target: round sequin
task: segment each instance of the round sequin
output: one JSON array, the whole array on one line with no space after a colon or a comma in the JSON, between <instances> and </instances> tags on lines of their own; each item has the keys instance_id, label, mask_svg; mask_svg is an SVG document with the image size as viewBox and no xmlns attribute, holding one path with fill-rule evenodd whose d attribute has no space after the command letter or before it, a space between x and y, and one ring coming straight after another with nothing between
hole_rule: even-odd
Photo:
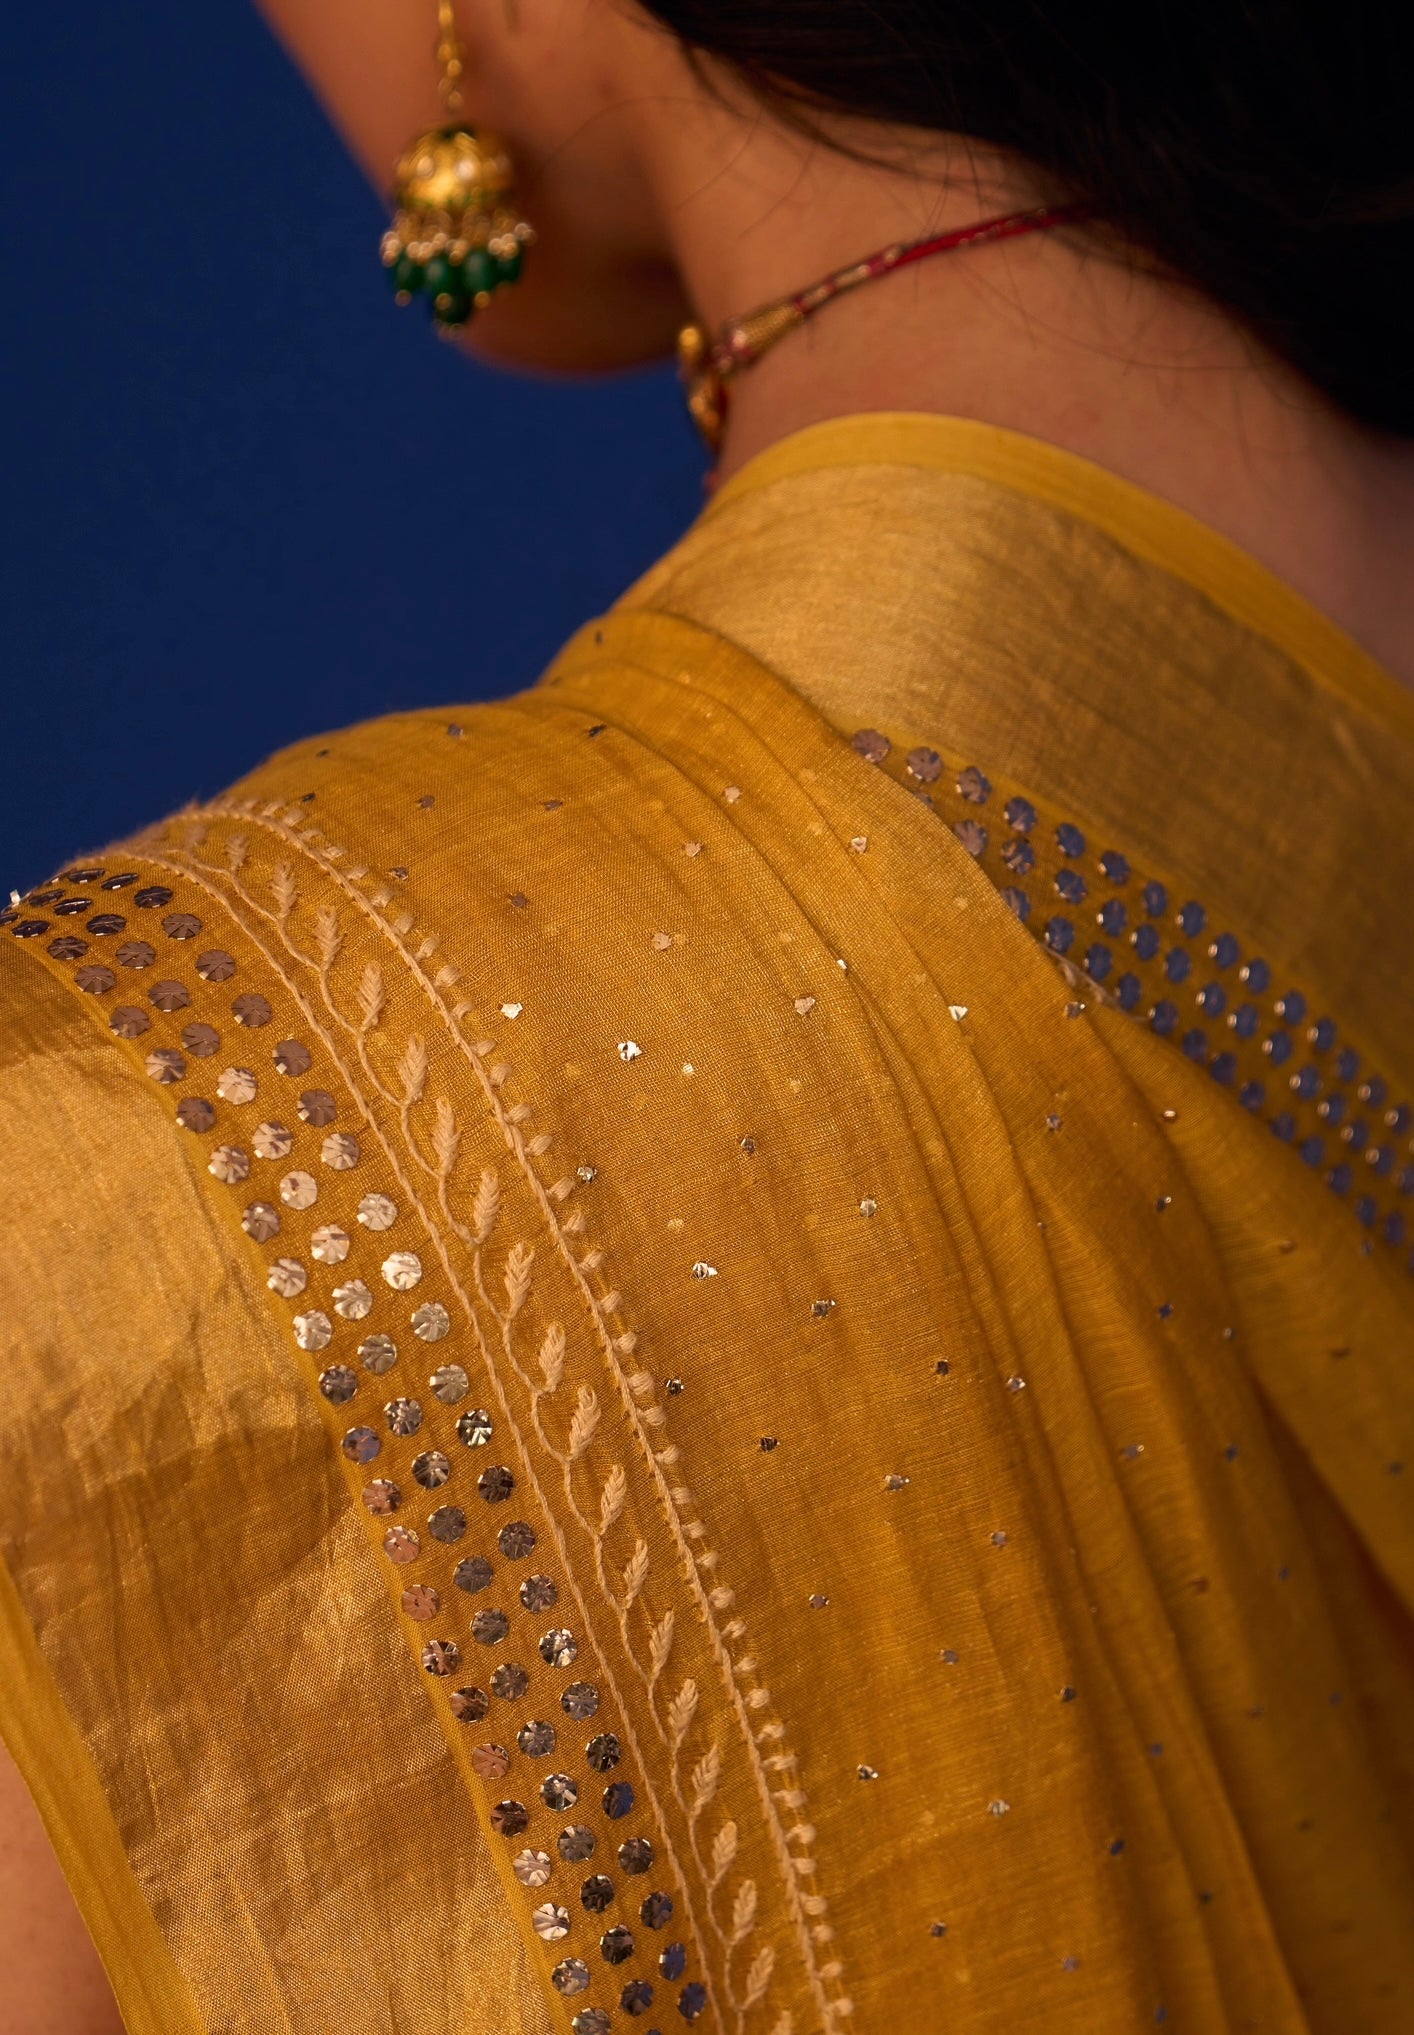
<instances>
[{"instance_id":1,"label":"round sequin","mask_svg":"<svg viewBox=\"0 0 1414 2035\"><path fill-rule=\"evenodd\" d=\"M522 1559L532 1552L536 1544L536 1536L529 1524L523 1521L512 1521L500 1529L497 1537L498 1545L503 1556L508 1559Z\"/></svg>"},{"instance_id":2,"label":"round sequin","mask_svg":"<svg viewBox=\"0 0 1414 2035\"><path fill-rule=\"evenodd\" d=\"M422 1423L423 1413L420 1403L414 1399L400 1396L388 1401L383 1410L390 1430L393 1434L404 1437L414 1434L419 1430Z\"/></svg>"},{"instance_id":3,"label":"round sequin","mask_svg":"<svg viewBox=\"0 0 1414 2035\"><path fill-rule=\"evenodd\" d=\"M604 1812L610 1819L617 1820L630 1814L635 1804L635 1794L631 1785L624 1780L610 1784L605 1790L601 1799Z\"/></svg>"},{"instance_id":4,"label":"round sequin","mask_svg":"<svg viewBox=\"0 0 1414 2035\"><path fill-rule=\"evenodd\" d=\"M674 1913L674 1904L672 1898L664 1892L656 1891L649 1894L643 1902L639 1912L642 1920L649 1928L658 1929L665 1927Z\"/></svg>"},{"instance_id":5,"label":"round sequin","mask_svg":"<svg viewBox=\"0 0 1414 2035\"><path fill-rule=\"evenodd\" d=\"M556 1965L551 1974L552 1982L558 1992L567 1996L576 1994L586 1989L591 1981L588 1965L578 1958L569 1958Z\"/></svg>"},{"instance_id":6,"label":"round sequin","mask_svg":"<svg viewBox=\"0 0 1414 2035\"><path fill-rule=\"evenodd\" d=\"M557 1839L557 1848L562 1858L571 1863L580 1863L588 1859L594 1851L596 1841L593 1831L582 1825L571 1825L562 1830Z\"/></svg>"},{"instance_id":7,"label":"round sequin","mask_svg":"<svg viewBox=\"0 0 1414 2035\"><path fill-rule=\"evenodd\" d=\"M447 1482L451 1473L451 1462L440 1450L429 1450L414 1457L411 1468L414 1479L424 1489L431 1490L439 1488Z\"/></svg>"},{"instance_id":8,"label":"round sequin","mask_svg":"<svg viewBox=\"0 0 1414 2035\"><path fill-rule=\"evenodd\" d=\"M428 1518L428 1530L439 1543L452 1544L464 1536L467 1525L466 1515L460 1507L449 1505L437 1508Z\"/></svg>"},{"instance_id":9,"label":"round sequin","mask_svg":"<svg viewBox=\"0 0 1414 2035\"><path fill-rule=\"evenodd\" d=\"M603 1913L612 1903L616 1894L612 1880L604 1874L595 1874L586 1879L581 1886L580 1895L582 1904L590 1913Z\"/></svg>"},{"instance_id":10,"label":"round sequin","mask_svg":"<svg viewBox=\"0 0 1414 2035\"><path fill-rule=\"evenodd\" d=\"M320 1392L334 1405L343 1405L352 1399L357 1390L357 1375L345 1365L332 1365L322 1371L319 1378Z\"/></svg>"},{"instance_id":11,"label":"round sequin","mask_svg":"<svg viewBox=\"0 0 1414 2035\"><path fill-rule=\"evenodd\" d=\"M136 906L143 909L154 909L166 906L172 901L173 891L165 885L152 885L143 887L135 892L133 901Z\"/></svg>"},{"instance_id":12,"label":"round sequin","mask_svg":"<svg viewBox=\"0 0 1414 2035\"><path fill-rule=\"evenodd\" d=\"M631 1980L624 1988L620 1996L620 2004L624 2012L633 2017L640 2016L648 2011L654 1999L654 1988L651 1982L641 1979Z\"/></svg>"},{"instance_id":13,"label":"round sequin","mask_svg":"<svg viewBox=\"0 0 1414 2035\"><path fill-rule=\"evenodd\" d=\"M154 984L148 993L150 1002L161 1012L170 1014L188 1007L190 1003L190 996L184 985L177 981L163 980Z\"/></svg>"},{"instance_id":14,"label":"round sequin","mask_svg":"<svg viewBox=\"0 0 1414 2035\"><path fill-rule=\"evenodd\" d=\"M347 1256L352 1243L349 1233L339 1225L327 1224L318 1227L313 1231L310 1241L311 1254L319 1262L329 1264L341 1263Z\"/></svg>"},{"instance_id":15,"label":"round sequin","mask_svg":"<svg viewBox=\"0 0 1414 2035\"><path fill-rule=\"evenodd\" d=\"M456 1689L450 1692L449 1703L453 1716L460 1722L480 1721L487 1715L490 1705L490 1699L486 1692L478 1687L470 1686Z\"/></svg>"},{"instance_id":16,"label":"round sequin","mask_svg":"<svg viewBox=\"0 0 1414 2035\"><path fill-rule=\"evenodd\" d=\"M530 1678L526 1670L519 1663L507 1662L497 1667L491 1678L492 1691L499 1699L511 1702L518 1701L529 1688Z\"/></svg>"},{"instance_id":17,"label":"round sequin","mask_svg":"<svg viewBox=\"0 0 1414 2035\"><path fill-rule=\"evenodd\" d=\"M320 1154L323 1164L331 1170L338 1171L350 1170L357 1165L360 1155L360 1147L356 1138L344 1133L333 1133L324 1140L321 1146Z\"/></svg>"},{"instance_id":18,"label":"round sequin","mask_svg":"<svg viewBox=\"0 0 1414 2035\"><path fill-rule=\"evenodd\" d=\"M571 1665L577 1656L578 1646L574 1635L566 1629L551 1629L544 1634L539 1643L539 1650L543 1659L551 1666L564 1668Z\"/></svg>"},{"instance_id":19,"label":"round sequin","mask_svg":"<svg viewBox=\"0 0 1414 2035\"><path fill-rule=\"evenodd\" d=\"M548 1853L539 1850L528 1848L516 1854L511 1864L518 1880L527 1887L538 1888L548 1881L552 1873L552 1862Z\"/></svg>"},{"instance_id":20,"label":"round sequin","mask_svg":"<svg viewBox=\"0 0 1414 2035\"><path fill-rule=\"evenodd\" d=\"M282 1256L272 1263L267 1274L267 1285L270 1291L285 1299L293 1299L305 1290L308 1282L308 1275L305 1266L297 1260Z\"/></svg>"},{"instance_id":21,"label":"round sequin","mask_svg":"<svg viewBox=\"0 0 1414 2035\"><path fill-rule=\"evenodd\" d=\"M185 1027L180 1035L182 1045L193 1057L201 1059L213 1057L220 1047L221 1041L219 1032L209 1024L202 1022L193 1022Z\"/></svg>"},{"instance_id":22,"label":"round sequin","mask_svg":"<svg viewBox=\"0 0 1414 2035\"><path fill-rule=\"evenodd\" d=\"M299 1347L307 1351L317 1352L327 1347L332 1338L333 1326L328 1316L320 1310L312 1310L294 1317L293 1326L296 1341Z\"/></svg>"},{"instance_id":23,"label":"round sequin","mask_svg":"<svg viewBox=\"0 0 1414 2035\"><path fill-rule=\"evenodd\" d=\"M397 1510L401 1503L401 1489L393 1480L379 1478L371 1481L363 1488L362 1501L369 1512L376 1516L387 1515Z\"/></svg>"},{"instance_id":24,"label":"round sequin","mask_svg":"<svg viewBox=\"0 0 1414 2035\"><path fill-rule=\"evenodd\" d=\"M212 1130L216 1121L216 1112L212 1104L206 1099L197 1097L186 1097L178 1106L176 1112L177 1122L185 1128L194 1132L202 1133Z\"/></svg>"},{"instance_id":25,"label":"round sequin","mask_svg":"<svg viewBox=\"0 0 1414 2035\"><path fill-rule=\"evenodd\" d=\"M217 1091L222 1099L233 1104L244 1105L255 1099L258 1087L257 1078L252 1070L228 1066L220 1075L217 1082Z\"/></svg>"},{"instance_id":26,"label":"round sequin","mask_svg":"<svg viewBox=\"0 0 1414 2035\"><path fill-rule=\"evenodd\" d=\"M358 1204L357 1218L361 1225L374 1232L386 1231L396 1221L398 1212L396 1205L389 1197L380 1193L372 1193L363 1197Z\"/></svg>"},{"instance_id":27,"label":"round sequin","mask_svg":"<svg viewBox=\"0 0 1414 2035\"><path fill-rule=\"evenodd\" d=\"M663 1976L671 1980L675 1980L681 1977L686 1968L686 1946L679 1942L667 1944L658 1958L659 1969Z\"/></svg>"},{"instance_id":28,"label":"round sequin","mask_svg":"<svg viewBox=\"0 0 1414 2035\"><path fill-rule=\"evenodd\" d=\"M95 937L112 937L124 931L127 923L125 918L120 915L111 913L98 913L88 920L87 929Z\"/></svg>"},{"instance_id":29,"label":"round sequin","mask_svg":"<svg viewBox=\"0 0 1414 2035\"><path fill-rule=\"evenodd\" d=\"M252 1134L252 1143L257 1156L263 1159L281 1159L288 1156L293 1146L293 1134L287 1126L277 1121L266 1121L258 1124Z\"/></svg>"},{"instance_id":30,"label":"round sequin","mask_svg":"<svg viewBox=\"0 0 1414 2035\"><path fill-rule=\"evenodd\" d=\"M404 1526L389 1528L383 1539L383 1547L390 1560L401 1565L409 1564L419 1558L421 1551L420 1537L415 1530Z\"/></svg>"},{"instance_id":31,"label":"round sequin","mask_svg":"<svg viewBox=\"0 0 1414 2035\"><path fill-rule=\"evenodd\" d=\"M89 994L105 994L116 985L117 977L112 969L104 965L91 964L77 969L74 979L77 987Z\"/></svg>"},{"instance_id":32,"label":"round sequin","mask_svg":"<svg viewBox=\"0 0 1414 2035\"><path fill-rule=\"evenodd\" d=\"M444 1676L452 1672L460 1665L461 1651L455 1641L448 1639L430 1640L422 1650L421 1658L423 1667L428 1673L438 1676Z\"/></svg>"},{"instance_id":33,"label":"round sequin","mask_svg":"<svg viewBox=\"0 0 1414 2035\"><path fill-rule=\"evenodd\" d=\"M579 1792L577 1783L567 1774L557 1773L548 1776L541 1786L541 1796L547 1806L554 1810L561 1811L572 1807L578 1802Z\"/></svg>"},{"instance_id":34,"label":"round sequin","mask_svg":"<svg viewBox=\"0 0 1414 2035\"><path fill-rule=\"evenodd\" d=\"M623 1925L618 1925L606 1932L600 1939L601 1952L606 1962L615 1965L625 1962L634 1954L634 1939L630 1930Z\"/></svg>"},{"instance_id":35,"label":"round sequin","mask_svg":"<svg viewBox=\"0 0 1414 2035\"><path fill-rule=\"evenodd\" d=\"M678 2011L682 2018L690 2023L699 2018L705 2009L707 2000L706 1987L699 1982L691 1982L683 1988L678 1999Z\"/></svg>"},{"instance_id":36,"label":"round sequin","mask_svg":"<svg viewBox=\"0 0 1414 2035\"><path fill-rule=\"evenodd\" d=\"M346 1432L341 1445L344 1454L349 1460L362 1463L373 1460L381 1451L381 1440L374 1430L365 1426L355 1426Z\"/></svg>"},{"instance_id":37,"label":"round sequin","mask_svg":"<svg viewBox=\"0 0 1414 2035\"><path fill-rule=\"evenodd\" d=\"M489 1443L494 1431L490 1414L483 1409L474 1409L464 1413L457 1419L456 1430L460 1441L467 1447L481 1447ZM456 1367L460 1376L465 1380L465 1373Z\"/></svg>"},{"instance_id":38,"label":"round sequin","mask_svg":"<svg viewBox=\"0 0 1414 2035\"><path fill-rule=\"evenodd\" d=\"M586 1748L586 1757L590 1766L597 1772L609 1772L620 1763L622 1756L620 1740L612 1733L603 1733L591 1738Z\"/></svg>"},{"instance_id":39,"label":"round sequin","mask_svg":"<svg viewBox=\"0 0 1414 2035\"><path fill-rule=\"evenodd\" d=\"M596 1687L591 1683L580 1681L567 1686L561 1696L561 1706L569 1716L578 1720L585 1720L596 1714L599 1706L599 1695Z\"/></svg>"},{"instance_id":40,"label":"round sequin","mask_svg":"<svg viewBox=\"0 0 1414 2035\"><path fill-rule=\"evenodd\" d=\"M226 1184L239 1184L248 1177L250 1168L249 1156L242 1148L223 1144L216 1147L209 1158L207 1170L214 1177Z\"/></svg>"},{"instance_id":41,"label":"round sequin","mask_svg":"<svg viewBox=\"0 0 1414 2035\"><path fill-rule=\"evenodd\" d=\"M293 1040L283 1040L275 1046L272 1056L277 1069L282 1075L297 1077L307 1073L312 1063L310 1051L303 1043Z\"/></svg>"},{"instance_id":42,"label":"round sequin","mask_svg":"<svg viewBox=\"0 0 1414 2035\"><path fill-rule=\"evenodd\" d=\"M651 1869L654 1862L653 1848L649 1840L641 1837L626 1839L619 1848L618 1856L621 1867L627 1874L636 1875L645 1873Z\"/></svg>"},{"instance_id":43,"label":"round sequin","mask_svg":"<svg viewBox=\"0 0 1414 2035\"><path fill-rule=\"evenodd\" d=\"M172 1048L158 1048L147 1055L144 1065L147 1075L161 1085L171 1085L184 1077L186 1070L186 1061L184 1055Z\"/></svg>"},{"instance_id":44,"label":"round sequin","mask_svg":"<svg viewBox=\"0 0 1414 2035\"><path fill-rule=\"evenodd\" d=\"M423 1272L421 1260L415 1253L408 1251L399 1251L391 1254L383 1263L381 1269L383 1277L389 1286L398 1291L408 1290L420 1282Z\"/></svg>"},{"instance_id":45,"label":"round sequin","mask_svg":"<svg viewBox=\"0 0 1414 2035\"><path fill-rule=\"evenodd\" d=\"M497 1803L490 1812L490 1819L493 1829L504 1836L516 1836L524 1832L528 1825L529 1815L524 1805L517 1801L508 1800Z\"/></svg>"},{"instance_id":46,"label":"round sequin","mask_svg":"<svg viewBox=\"0 0 1414 2035\"><path fill-rule=\"evenodd\" d=\"M521 1752L531 1757L549 1756L555 1750L557 1736L554 1726L545 1720L527 1720L517 1733L517 1744Z\"/></svg>"},{"instance_id":47,"label":"round sequin","mask_svg":"<svg viewBox=\"0 0 1414 2035\"><path fill-rule=\"evenodd\" d=\"M258 1242L269 1241L279 1234L281 1227L281 1218L277 1209L269 1202L257 1201L247 1206L242 1215L242 1225L248 1235Z\"/></svg>"},{"instance_id":48,"label":"round sequin","mask_svg":"<svg viewBox=\"0 0 1414 2035\"><path fill-rule=\"evenodd\" d=\"M502 1643L509 1634L510 1622L506 1613L498 1609L489 1608L476 1612L472 1620L472 1635L478 1644L490 1646Z\"/></svg>"},{"instance_id":49,"label":"round sequin","mask_svg":"<svg viewBox=\"0 0 1414 2035\"><path fill-rule=\"evenodd\" d=\"M197 972L204 980L215 983L223 983L233 978L236 973L236 961L230 953L222 949L209 949L198 955L196 965Z\"/></svg>"},{"instance_id":50,"label":"round sequin","mask_svg":"<svg viewBox=\"0 0 1414 2035\"><path fill-rule=\"evenodd\" d=\"M355 1321L364 1319L372 1312L373 1298L371 1290L363 1281L355 1279L335 1286L332 1295L334 1308L341 1318Z\"/></svg>"},{"instance_id":51,"label":"round sequin","mask_svg":"<svg viewBox=\"0 0 1414 2035\"><path fill-rule=\"evenodd\" d=\"M297 1112L301 1121L315 1127L325 1127L336 1119L337 1109L333 1095L325 1089L310 1089L302 1092L298 1099Z\"/></svg>"},{"instance_id":52,"label":"round sequin","mask_svg":"<svg viewBox=\"0 0 1414 2035\"><path fill-rule=\"evenodd\" d=\"M121 967L135 971L144 969L152 965L156 958L156 949L143 940L132 940L123 943L115 952L115 958Z\"/></svg>"},{"instance_id":53,"label":"round sequin","mask_svg":"<svg viewBox=\"0 0 1414 2035\"><path fill-rule=\"evenodd\" d=\"M504 1778L510 1767L510 1754L504 1746L492 1743L485 1743L474 1748L470 1756L470 1764L482 1779L493 1780Z\"/></svg>"},{"instance_id":54,"label":"round sequin","mask_svg":"<svg viewBox=\"0 0 1414 2035\"><path fill-rule=\"evenodd\" d=\"M318 1186L313 1176L302 1170L295 1170L284 1176L279 1183L279 1193L282 1201L295 1210L303 1210L313 1205L318 1195Z\"/></svg>"},{"instance_id":55,"label":"round sequin","mask_svg":"<svg viewBox=\"0 0 1414 2035\"><path fill-rule=\"evenodd\" d=\"M611 2021L609 2013L605 2009L591 2007L580 2011L574 2017L571 2024L572 2035L610 2035Z\"/></svg>"},{"instance_id":56,"label":"round sequin","mask_svg":"<svg viewBox=\"0 0 1414 2035\"><path fill-rule=\"evenodd\" d=\"M469 1389L469 1377L461 1365L449 1364L436 1369L429 1379L429 1389L440 1402L447 1405L457 1404L466 1396Z\"/></svg>"},{"instance_id":57,"label":"round sequin","mask_svg":"<svg viewBox=\"0 0 1414 2035\"><path fill-rule=\"evenodd\" d=\"M261 994L248 992L237 996L230 1005L232 1014L238 1024L251 1029L260 1028L269 1023L272 1015L271 1006Z\"/></svg>"},{"instance_id":58,"label":"round sequin","mask_svg":"<svg viewBox=\"0 0 1414 2035\"><path fill-rule=\"evenodd\" d=\"M381 1376L393 1367L397 1359L396 1344L387 1335L379 1333L368 1337L359 1346L358 1355L365 1368L374 1376Z\"/></svg>"},{"instance_id":59,"label":"round sequin","mask_svg":"<svg viewBox=\"0 0 1414 2035\"><path fill-rule=\"evenodd\" d=\"M425 1302L418 1307L411 1316L411 1325L416 1336L424 1342L435 1342L444 1338L450 1330L450 1317L445 1307L439 1302Z\"/></svg>"},{"instance_id":60,"label":"round sequin","mask_svg":"<svg viewBox=\"0 0 1414 2035\"><path fill-rule=\"evenodd\" d=\"M457 1587L470 1594L475 1594L488 1587L493 1577L492 1566L486 1558L481 1556L471 1556L459 1561L453 1573L453 1580ZM465 1522L465 1516L458 1511L458 1516Z\"/></svg>"},{"instance_id":61,"label":"round sequin","mask_svg":"<svg viewBox=\"0 0 1414 2035\"><path fill-rule=\"evenodd\" d=\"M119 1006L114 1009L109 1020L110 1029L120 1038L135 1039L150 1030L151 1021L146 1012L136 1006Z\"/></svg>"},{"instance_id":62,"label":"round sequin","mask_svg":"<svg viewBox=\"0 0 1414 2035\"><path fill-rule=\"evenodd\" d=\"M503 1465L496 1465L487 1468L478 1479L477 1488L482 1499L488 1503L497 1503L507 1500L514 1489L514 1478L509 1468Z\"/></svg>"}]
</instances>

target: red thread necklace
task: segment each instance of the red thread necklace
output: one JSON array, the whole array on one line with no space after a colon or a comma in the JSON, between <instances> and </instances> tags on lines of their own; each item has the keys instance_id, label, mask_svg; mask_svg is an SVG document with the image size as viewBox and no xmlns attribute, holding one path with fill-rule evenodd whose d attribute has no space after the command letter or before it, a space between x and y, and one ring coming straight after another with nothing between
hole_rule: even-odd
<instances>
[{"instance_id":1,"label":"red thread necklace","mask_svg":"<svg viewBox=\"0 0 1414 2035\"><path fill-rule=\"evenodd\" d=\"M678 360L690 412L712 454L719 450L726 421L729 382L836 297L912 263L963 247L998 241L1071 223L1091 216L1090 208L1078 204L1010 213L914 242L893 244L864 259L836 270L810 286L726 323L712 339L699 324L685 326L678 337Z\"/></svg>"}]
</instances>

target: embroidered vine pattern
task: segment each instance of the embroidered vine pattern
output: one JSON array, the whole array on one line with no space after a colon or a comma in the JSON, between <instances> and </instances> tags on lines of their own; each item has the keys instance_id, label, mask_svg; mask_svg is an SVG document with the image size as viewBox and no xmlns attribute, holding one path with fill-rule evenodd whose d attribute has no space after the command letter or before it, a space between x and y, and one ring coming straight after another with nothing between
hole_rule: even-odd
<instances>
[{"instance_id":1,"label":"embroidered vine pattern","mask_svg":"<svg viewBox=\"0 0 1414 2035\"><path fill-rule=\"evenodd\" d=\"M689 1677L663 1705L661 1687L674 1644L671 1606L655 1622L643 1602L650 1552L640 1538L616 1577L608 1573L606 1544L623 1511L629 1485L621 1465L613 1464L598 1491L597 1517L580 1503L575 1474L599 1424L600 1408L592 1386L580 1385L564 1442L554 1440L543 1415L561 1388L565 1331L552 1323L542 1340L534 1373L522 1360L514 1328L531 1288L532 1248L513 1243L500 1272L505 1301L495 1300L485 1258L499 1214L499 1184L493 1169L483 1170L467 1224L454 1211L450 1187L461 1139L449 1102L435 1098L429 1152L420 1144L416 1116L425 1099L428 1055L420 1037L408 1038L393 1089L374 1066L370 1050L387 1002L378 964L366 966L357 991L357 1020L340 1010L330 976L344 944L336 911L325 905L315 915L315 953L303 951L289 927L298 894L293 872L282 862L270 876L273 909L262 905L243 876L248 846L239 835L226 839L225 868L196 859L205 829L199 820L188 829L186 874L219 879L271 925L291 959L315 975L327 1014L352 1040L363 1079L396 1113L406 1150L434 1186L441 1217L471 1255L473 1287L487 1317L497 1323L505 1360L526 1392L537 1443L560 1466L565 1505L589 1543L598 1588L615 1616L626 1655L641 1677L649 1714L667 1751L672 1790L705 1893L709 1924L722 1953L726 1998L738 2022L766 1996L776 1955L770 1943L757 1946L741 1978L735 1961L756 1931L757 1889L750 1879L738 1880L725 1913L721 1906L738 1846L737 1825L728 1819L707 1842L703 1820L715 1799L724 1764L715 1740L684 1773L684 1745L699 1708L698 1689ZM544 1187L528 1161L549 1150L548 1136L524 1137L529 1104L506 1105L501 1091L510 1071L504 1063L486 1064L495 1047L485 1039L469 1047L460 1028L469 1007L447 1009L439 992L454 987L458 972L445 963L428 982L426 968L439 943L429 934L413 953L405 942L415 926L408 914L382 919L394 895L382 888L367 896L353 886L369 873L362 869L328 870L344 852L326 843L317 864L392 942L474 1068L490 1113L522 1169L593 1319L671 1525L684 1540L701 1540L705 1524L679 1515L691 1494L667 1487L660 1470L676 1461L676 1448L655 1449L648 1433L666 1421L648 1373L625 1374L616 1360L633 1352L633 1333L614 1334L607 1317L618 1310L619 1294L595 1295L588 1281L604 1262L599 1250L576 1257L570 1241L583 1234L583 1214L557 1218L554 1207L574 1189L569 1179ZM827 1943L833 1932L820 1920L828 1907L822 1895L801 1892L796 1877L814 1870L811 1857L788 1847L813 1843L814 1831L801 1821L784 1830L774 1808L802 1811L806 1796L790 1782L796 1762L775 1719L754 1730L746 1713L769 1705L768 1691L737 1685L754 1675L754 1659L730 1659L725 1640L744 1636L739 1618L719 1630L709 1615L704 1623L748 1747L815 1995L827 2025L850 2008L838 1995L839 1963L816 1964L809 1938ZM314 859L315 844L282 814L283 801L264 808L221 802L211 814L252 822ZM437 1240L443 1270L468 1315L494 1385L500 1386L476 1311ZM730 1590L696 1586L710 1612L730 1608ZM688 1575L715 1567L715 1556L683 1548ZM646 1654L634 1643L629 1618L639 1605L647 1622ZM777 2020L771 2035L792 2035L789 2013Z\"/></svg>"}]
</instances>

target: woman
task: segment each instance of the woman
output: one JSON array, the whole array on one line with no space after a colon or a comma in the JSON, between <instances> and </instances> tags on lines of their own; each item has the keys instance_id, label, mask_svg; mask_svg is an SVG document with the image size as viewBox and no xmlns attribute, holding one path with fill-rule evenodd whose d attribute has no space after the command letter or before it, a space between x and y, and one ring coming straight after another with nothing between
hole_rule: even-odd
<instances>
[{"instance_id":1,"label":"woman","mask_svg":"<svg viewBox=\"0 0 1414 2035\"><path fill-rule=\"evenodd\" d=\"M1410 242L1403 22L1365 5L1149 10L806 0L761 6L468 1L438 32L448 114L505 134L532 246L486 144L463 242L435 244L408 155L392 280L489 358L601 368L660 354L691 315L698 415L720 445L716 491L684 542L516 700L400 716L288 748L227 795L65 871L6 915L1 1106L15 1187L8 1254L3 1725L13 1758L6 1962L23 2030L113 2027L85 1925L129 2031L760 2029L1389 2031L1414 2007L1414 1602L1411 958L1414 630L1402 567L1414 527L1407 319L1388 278ZM371 0L271 0L271 16L374 176L436 114L427 18ZM721 340L727 321L830 275L836 283Z\"/></svg>"}]
</instances>

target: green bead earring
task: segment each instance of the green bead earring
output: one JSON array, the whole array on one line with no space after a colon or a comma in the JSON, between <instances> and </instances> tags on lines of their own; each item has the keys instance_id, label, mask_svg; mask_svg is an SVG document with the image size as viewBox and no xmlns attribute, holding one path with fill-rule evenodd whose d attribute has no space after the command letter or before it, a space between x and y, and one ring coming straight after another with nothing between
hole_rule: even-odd
<instances>
[{"instance_id":1,"label":"green bead earring","mask_svg":"<svg viewBox=\"0 0 1414 2035\"><path fill-rule=\"evenodd\" d=\"M453 119L418 136L406 148L395 165L392 198L396 215L382 242L382 260L400 304L420 298L428 304L435 327L447 334L465 325L489 301L496 290L518 278L533 230L513 209L513 170L505 147L496 137ZM463 62L455 28L452 0L438 0L438 55L443 100L449 117L460 111Z\"/></svg>"}]
</instances>

